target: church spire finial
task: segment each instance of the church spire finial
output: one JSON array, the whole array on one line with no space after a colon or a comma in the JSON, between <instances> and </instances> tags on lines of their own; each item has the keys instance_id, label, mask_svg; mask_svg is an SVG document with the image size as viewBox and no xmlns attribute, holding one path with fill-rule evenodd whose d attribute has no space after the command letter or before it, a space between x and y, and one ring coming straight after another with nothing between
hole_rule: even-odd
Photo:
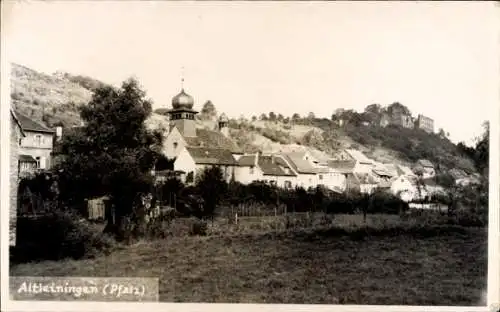
<instances>
[{"instance_id":1,"label":"church spire finial","mask_svg":"<svg viewBox=\"0 0 500 312\"><path fill-rule=\"evenodd\" d=\"M184 90L184 66L182 66L181 71L181 90Z\"/></svg>"}]
</instances>

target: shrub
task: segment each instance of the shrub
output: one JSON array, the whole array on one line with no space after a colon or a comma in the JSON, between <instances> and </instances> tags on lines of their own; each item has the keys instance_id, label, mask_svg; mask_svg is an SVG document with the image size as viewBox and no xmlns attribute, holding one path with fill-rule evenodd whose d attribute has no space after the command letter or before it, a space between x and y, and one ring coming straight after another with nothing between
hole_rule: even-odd
<instances>
[{"instance_id":1,"label":"shrub","mask_svg":"<svg viewBox=\"0 0 500 312\"><path fill-rule=\"evenodd\" d=\"M102 233L102 230L84 220L75 213L57 211L38 217L30 217L18 218L17 227L17 240L14 259L19 262L39 260L57 260L65 258L70 258L77 259L94 257L101 253L107 253L114 247L114 240L109 236Z\"/></svg>"},{"instance_id":2,"label":"shrub","mask_svg":"<svg viewBox=\"0 0 500 312\"><path fill-rule=\"evenodd\" d=\"M188 233L192 236L205 236L207 235L208 227L207 221L198 219L195 219L191 225L190 233Z\"/></svg>"}]
</instances>

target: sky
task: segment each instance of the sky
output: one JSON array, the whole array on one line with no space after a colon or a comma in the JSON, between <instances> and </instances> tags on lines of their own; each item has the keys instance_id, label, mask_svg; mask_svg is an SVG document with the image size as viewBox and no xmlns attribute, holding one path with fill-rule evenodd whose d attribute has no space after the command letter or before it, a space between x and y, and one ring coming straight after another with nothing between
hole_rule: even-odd
<instances>
[{"instance_id":1,"label":"sky","mask_svg":"<svg viewBox=\"0 0 500 312\"><path fill-rule=\"evenodd\" d=\"M8 60L49 74L59 70L88 76L117 85L130 76L136 77L154 103L154 108L171 107L171 98L180 91L183 76L185 91L195 98L195 108L200 109L207 100L211 100L219 111L233 117L258 115L272 111L289 117L296 112L303 115L313 111L316 116L330 118L336 108L362 110L371 103L387 105L397 101L408 107L415 116L420 113L435 119L435 129L445 128L453 142L464 141L470 145L472 139L482 133L482 123L498 110L499 90L498 8L494 2L246 2L90 1L21 1L4 8L3 16L5 52Z\"/></svg>"}]
</instances>

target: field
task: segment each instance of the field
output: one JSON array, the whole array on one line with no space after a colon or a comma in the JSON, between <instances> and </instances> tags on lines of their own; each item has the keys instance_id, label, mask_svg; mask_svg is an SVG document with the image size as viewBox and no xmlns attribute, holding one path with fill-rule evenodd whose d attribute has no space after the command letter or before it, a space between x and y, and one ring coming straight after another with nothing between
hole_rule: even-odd
<instances>
[{"instance_id":1,"label":"field","mask_svg":"<svg viewBox=\"0 0 500 312\"><path fill-rule=\"evenodd\" d=\"M308 233L297 231L291 232L242 234L222 237L218 236L196 237L174 237L151 242L142 242L120 248L107 256L84 260L47 261L13 265L11 269L11 275L20 276L107 276L160 277L160 300L164 302L217 302L340 304L465 305L481 305L486 284L487 256L486 230L474 228L456 228L438 233L425 232L394 235L353 235L341 230ZM356 221L350 216L341 218L342 227L352 227Z\"/></svg>"}]
</instances>

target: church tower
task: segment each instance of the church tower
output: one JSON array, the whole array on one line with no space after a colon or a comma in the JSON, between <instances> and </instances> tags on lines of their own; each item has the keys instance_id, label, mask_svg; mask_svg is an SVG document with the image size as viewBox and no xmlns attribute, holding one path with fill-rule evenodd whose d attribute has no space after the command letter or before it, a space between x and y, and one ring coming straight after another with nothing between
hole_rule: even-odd
<instances>
[{"instance_id":1,"label":"church tower","mask_svg":"<svg viewBox=\"0 0 500 312\"><path fill-rule=\"evenodd\" d=\"M170 117L170 120L177 128L184 137L196 137L196 128L195 115L199 112L193 110L194 100L191 96L186 93L182 87L181 92L172 99L172 109L168 113Z\"/></svg>"}]
</instances>

